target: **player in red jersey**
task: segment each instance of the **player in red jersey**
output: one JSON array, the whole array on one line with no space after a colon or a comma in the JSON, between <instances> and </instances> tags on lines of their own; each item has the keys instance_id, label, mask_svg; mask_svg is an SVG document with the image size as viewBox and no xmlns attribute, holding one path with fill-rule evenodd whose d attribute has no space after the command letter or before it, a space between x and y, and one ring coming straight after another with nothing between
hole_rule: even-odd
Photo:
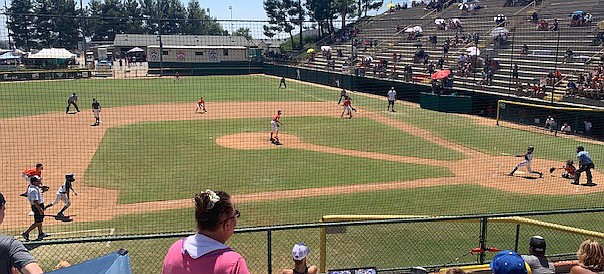
<instances>
[{"instance_id":1,"label":"player in red jersey","mask_svg":"<svg viewBox=\"0 0 604 274\"><path fill-rule=\"evenodd\" d=\"M197 102L197 106L195 110L196 113L200 110L204 111L201 113L206 113L207 111L205 107L205 102L204 97L201 97L199 101Z\"/></svg>"},{"instance_id":2,"label":"player in red jersey","mask_svg":"<svg viewBox=\"0 0 604 274\"><path fill-rule=\"evenodd\" d=\"M275 144L280 144L279 141L278 136L279 128L282 124L280 120L281 114L282 114L281 110L279 110L277 111L277 115L275 115L271 121L271 130L270 141Z\"/></svg>"},{"instance_id":3,"label":"player in red jersey","mask_svg":"<svg viewBox=\"0 0 604 274\"><path fill-rule=\"evenodd\" d=\"M343 110L341 114L341 116L342 118L345 114L349 116L349 120L350 119L353 117L352 113L352 109L351 100L349 96L346 96L344 101L343 104Z\"/></svg>"}]
</instances>

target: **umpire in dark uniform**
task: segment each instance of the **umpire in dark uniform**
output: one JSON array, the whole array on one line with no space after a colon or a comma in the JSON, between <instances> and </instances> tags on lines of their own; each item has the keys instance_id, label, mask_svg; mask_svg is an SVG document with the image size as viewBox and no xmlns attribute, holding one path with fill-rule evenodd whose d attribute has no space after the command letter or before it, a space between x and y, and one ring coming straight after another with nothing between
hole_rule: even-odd
<instances>
[{"instance_id":1,"label":"umpire in dark uniform","mask_svg":"<svg viewBox=\"0 0 604 274\"><path fill-rule=\"evenodd\" d=\"M69 113L70 107L72 104L75 107L76 111L76 112L80 112L78 107L77 104L77 99L78 99L76 94L75 92L69 97L68 102L68 104L66 109L66 113Z\"/></svg>"}]
</instances>

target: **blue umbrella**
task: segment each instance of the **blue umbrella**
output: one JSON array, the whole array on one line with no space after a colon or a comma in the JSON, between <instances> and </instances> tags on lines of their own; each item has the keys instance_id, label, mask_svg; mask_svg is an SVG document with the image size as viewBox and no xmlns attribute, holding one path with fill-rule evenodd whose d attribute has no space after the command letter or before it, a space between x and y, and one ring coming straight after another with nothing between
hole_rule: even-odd
<instances>
[{"instance_id":1,"label":"blue umbrella","mask_svg":"<svg viewBox=\"0 0 604 274\"><path fill-rule=\"evenodd\" d=\"M121 249L120 250L95 259L92 259L79 264L45 273L62 274L79 274L83 273L92 274L132 274L130 263L130 258L127 250Z\"/></svg>"},{"instance_id":2,"label":"blue umbrella","mask_svg":"<svg viewBox=\"0 0 604 274\"><path fill-rule=\"evenodd\" d=\"M581 10L577 10L570 14L571 18L573 15L584 15L585 13L585 12Z\"/></svg>"}]
</instances>

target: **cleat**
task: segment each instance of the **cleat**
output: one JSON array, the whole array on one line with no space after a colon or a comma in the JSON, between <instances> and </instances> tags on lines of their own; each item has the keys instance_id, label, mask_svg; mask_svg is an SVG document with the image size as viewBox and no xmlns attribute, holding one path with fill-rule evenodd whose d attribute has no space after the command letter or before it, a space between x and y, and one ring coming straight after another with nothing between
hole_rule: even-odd
<instances>
[{"instance_id":1,"label":"cleat","mask_svg":"<svg viewBox=\"0 0 604 274\"><path fill-rule=\"evenodd\" d=\"M26 240L24 241L28 242L30 241L29 236L30 235L24 232L22 234L21 232L21 236Z\"/></svg>"},{"instance_id":2,"label":"cleat","mask_svg":"<svg viewBox=\"0 0 604 274\"><path fill-rule=\"evenodd\" d=\"M23 193L18 196L24 197L27 197L27 193Z\"/></svg>"},{"instance_id":3,"label":"cleat","mask_svg":"<svg viewBox=\"0 0 604 274\"><path fill-rule=\"evenodd\" d=\"M580 184L576 182L572 182L570 184L574 185L578 185Z\"/></svg>"},{"instance_id":4,"label":"cleat","mask_svg":"<svg viewBox=\"0 0 604 274\"><path fill-rule=\"evenodd\" d=\"M45 238L49 237L50 235L51 234L43 233L41 234L39 234L37 240L43 240Z\"/></svg>"}]
</instances>

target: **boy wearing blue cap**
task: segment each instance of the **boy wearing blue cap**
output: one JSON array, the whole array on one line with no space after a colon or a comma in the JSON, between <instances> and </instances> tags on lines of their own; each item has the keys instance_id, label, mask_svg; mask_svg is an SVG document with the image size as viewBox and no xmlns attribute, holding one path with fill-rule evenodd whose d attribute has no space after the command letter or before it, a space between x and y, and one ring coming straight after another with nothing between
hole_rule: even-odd
<instances>
[{"instance_id":1,"label":"boy wearing blue cap","mask_svg":"<svg viewBox=\"0 0 604 274\"><path fill-rule=\"evenodd\" d=\"M493 274L527 274L528 272L524 261L521 256L517 253L509 250L505 250L498 253L491 262L490 265Z\"/></svg>"}]
</instances>

